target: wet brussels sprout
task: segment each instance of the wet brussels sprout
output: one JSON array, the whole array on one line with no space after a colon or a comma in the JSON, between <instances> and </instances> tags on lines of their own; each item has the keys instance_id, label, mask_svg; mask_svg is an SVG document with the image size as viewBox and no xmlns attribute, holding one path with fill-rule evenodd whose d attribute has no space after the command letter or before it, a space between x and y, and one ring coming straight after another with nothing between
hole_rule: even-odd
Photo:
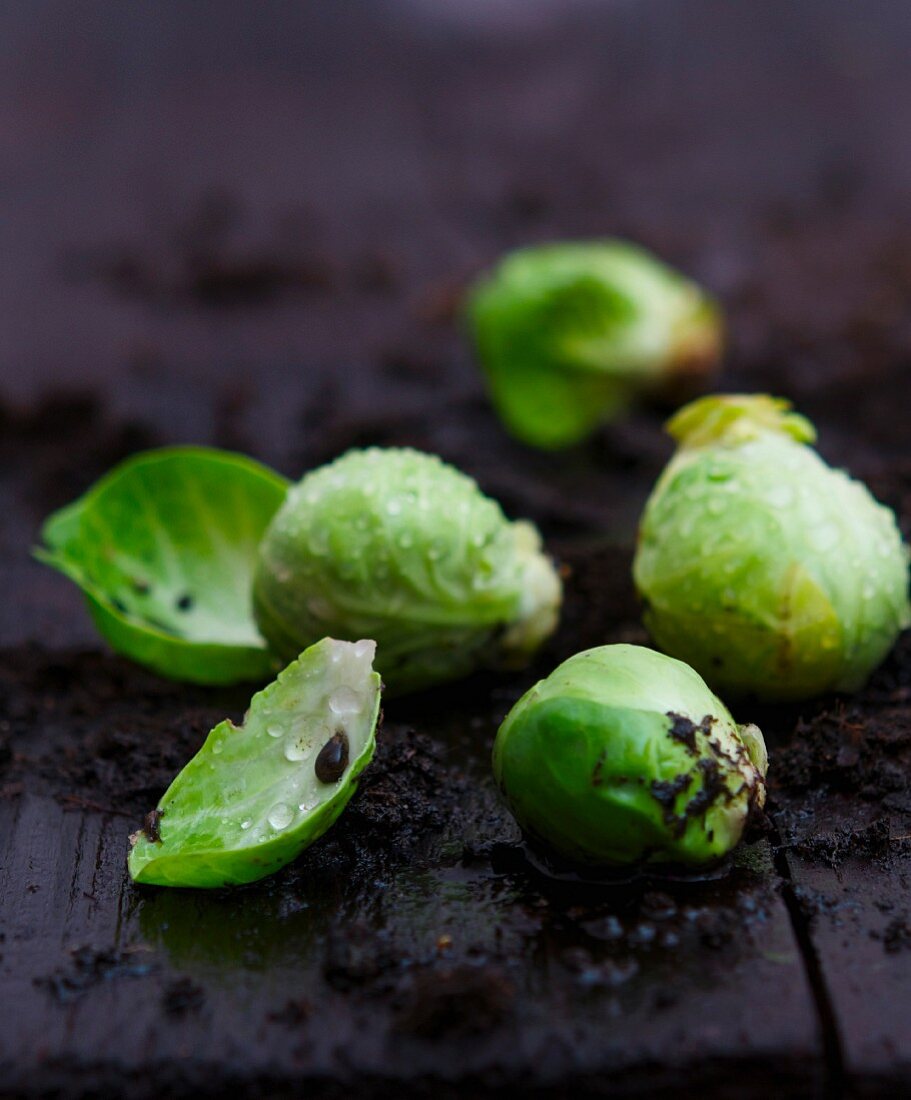
<instances>
[{"instance_id":1,"label":"wet brussels sprout","mask_svg":"<svg viewBox=\"0 0 911 1100\"><path fill-rule=\"evenodd\" d=\"M794 701L832 690L856 691L888 653L901 630L909 624L908 557L892 512L876 502L864 485L829 467L812 448L814 427L783 400L755 395L706 397L680 410L667 425L679 446L648 501L641 523L634 573L649 630L660 648L692 665L720 692Z\"/></svg>"},{"instance_id":2,"label":"wet brussels sprout","mask_svg":"<svg viewBox=\"0 0 911 1100\"><path fill-rule=\"evenodd\" d=\"M438 458L409 449L370 449L348 453L332 463L308 474L292 489L264 535L254 579L254 608L260 631L279 654L291 654L325 634L343 638L372 637L378 642L377 667L390 690L401 693L459 677L482 665L521 665L556 626L562 586L551 562L542 552L538 531L528 522L508 522L498 504L482 494L475 482Z\"/></svg>"},{"instance_id":3,"label":"wet brussels sprout","mask_svg":"<svg viewBox=\"0 0 911 1100\"><path fill-rule=\"evenodd\" d=\"M325 638L290 664L272 684L254 696L241 728L226 720L214 728L195 757L180 772L138 833L133 835L128 869L135 882L169 886L217 887L254 881L279 870L332 826L356 790L358 778L373 756L380 701L380 678L371 668L376 645L367 639L352 643Z\"/></svg>"},{"instance_id":4,"label":"wet brussels sprout","mask_svg":"<svg viewBox=\"0 0 911 1100\"><path fill-rule=\"evenodd\" d=\"M524 442L543 448L561 448L582 440L600 424L619 414L635 396L648 392L684 393L716 370L720 358L722 339L720 312L700 288L641 249L619 240L547 244L514 251L474 287L468 303L468 320L495 407L509 431Z\"/></svg>"},{"instance_id":5,"label":"wet brussels sprout","mask_svg":"<svg viewBox=\"0 0 911 1100\"><path fill-rule=\"evenodd\" d=\"M494 775L516 819L531 839L576 864L594 868L646 863L706 865L724 856L738 843L752 812L764 805L767 758L762 735L755 726L740 727L691 667L652 650L630 645L608 645L576 654L526 693L512 709L497 733L493 756Z\"/></svg>"}]
</instances>

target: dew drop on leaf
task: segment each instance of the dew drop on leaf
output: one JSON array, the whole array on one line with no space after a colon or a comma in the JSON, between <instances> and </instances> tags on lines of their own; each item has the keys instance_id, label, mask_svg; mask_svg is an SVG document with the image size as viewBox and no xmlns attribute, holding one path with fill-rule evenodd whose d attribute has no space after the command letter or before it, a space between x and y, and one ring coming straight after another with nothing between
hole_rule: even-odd
<instances>
[{"instance_id":1,"label":"dew drop on leaf","mask_svg":"<svg viewBox=\"0 0 911 1100\"><path fill-rule=\"evenodd\" d=\"M286 803L277 803L269 813L267 819L270 826L277 830L282 830L288 826L293 818L293 811Z\"/></svg>"},{"instance_id":2,"label":"dew drop on leaf","mask_svg":"<svg viewBox=\"0 0 911 1100\"><path fill-rule=\"evenodd\" d=\"M292 735L287 741L284 747L284 755L287 760L291 762L299 761L305 758L307 754L306 747L303 746L301 738L297 735Z\"/></svg>"},{"instance_id":3,"label":"dew drop on leaf","mask_svg":"<svg viewBox=\"0 0 911 1100\"><path fill-rule=\"evenodd\" d=\"M362 709L363 703L362 697L350 687L343 685L331 692L328 701L329 708L335 715L344 716L358 713Z\"/></svg>"}]
</instances>

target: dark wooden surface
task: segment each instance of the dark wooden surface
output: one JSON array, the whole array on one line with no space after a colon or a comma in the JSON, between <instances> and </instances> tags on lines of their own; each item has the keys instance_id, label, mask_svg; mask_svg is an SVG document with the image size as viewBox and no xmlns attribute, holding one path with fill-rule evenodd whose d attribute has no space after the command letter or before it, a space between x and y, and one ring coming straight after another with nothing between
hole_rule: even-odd
<instances>
[{"instance_id":1,"label":"dark wooden surface","mask_svg":"<svg viewBox=\"0 0 911 1100\"><path fill-rule=\"evenodd\" d=\"M453 309L465 280L509 246L550 237L612 233L635 237L694 274L719 294L731 321L726 387L788 393L818 422L825 455L860 474L911 523L911 309L910 11L902 1L557 0L340 0L332 4L29 3L0 10L0 571L0 1095L420 1095L492 1095L520 1086L533 1095L902 1095L911 1088L911 752L911 648L904 644L860 698L740 714L765 728L773 752L770 832L742 849L724 878L700 883L641 882L603 889L545 882L529 865L492 788L487 759L496 724L526 685L573 651L608 640L644 641L628 578L636 515L668 452L659 410L642 410L570 455L535 455L508 441L487 408ZM212 895L135 889L125 875L126 838L215 720L244 711L244 693L167 685L105 652L70 585L28 559L39 521L131 450L178 440L247 450L292 476L354 444L407 443L437 451L469 471L515 515L532 516L573 571L562 630L530 672L389 703L380 754L355 802L325 840L272 881Z\"/></svg>"}]
</instances>

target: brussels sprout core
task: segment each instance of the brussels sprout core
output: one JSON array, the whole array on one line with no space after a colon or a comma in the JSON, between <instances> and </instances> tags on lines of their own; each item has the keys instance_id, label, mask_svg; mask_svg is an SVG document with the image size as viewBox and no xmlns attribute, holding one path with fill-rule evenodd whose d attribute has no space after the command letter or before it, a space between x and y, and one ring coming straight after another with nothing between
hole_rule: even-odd
<instances>
[{"instance_id":1,"label":"brussels sprout core","mask_svg":"<svg viewBox=\"0 0 911 1100\"><path fill-rule=\"evenodd\" d=\"M773 699L803 699L831 690L856 691L890 650L899 632L909 623L908 557L892 512L876 502L864 485L827 466L810 446L816 436L812 425L782 400L760 395L702 398L673 416L667 428L679 443L678 451L660 478L643 512L634 570L648 628L660 648L690 663L718 690Z\"/></svg>"},{"instance_id":2,"label":"brussels sprout core","mask_svg":"<svg viewBox=\"0 0 911 1100\"><path fill-rule=\"evenodd\" d=\"M715 370L720 357L722 338L719 311L700 289L644 251L621 241L603 241L553 244L514 251L474 287L468 306L468 317L494 404L508 429L526 443L545 448L559 448L578 442L644 392L689 390Z\"/></svg>"},{"instance_id":3,"label":"brussels sprout core","mask_svg":"<svg viewBox=\"0 0 911 1100\"><path fill-rule=\"evenodd\" d=\"M762 735L755 726L740 728L694 670L678 661L642 647L611 644L575 655L533 688L512 709L497 734L493 757L494 774L517 821L532 838L577 864L604 868L641 862L703 865L721 858L737 844L753 811L764 806L767 759Z\"/></svg>"},{"instance_id":4,"label":"brussels sprout core","mask_svg":"<svg viewBox=\"0 0 911 1100\"><path fill-rule=\"evenodd\" d=\"M553 565L541 549L540 535L530 522L508 522L498 504L481 493L475 482L434 456L407 449L370 449L352 452L304 477L289 493L262 541L254 583L254 607L259 629L278 653L289 655L326 633L342 638L373 637L378 643L377 666L390 690L401 693L459 677L482 665L521 665L556 626L562 587Z\"/></svg>"}]
</instances>

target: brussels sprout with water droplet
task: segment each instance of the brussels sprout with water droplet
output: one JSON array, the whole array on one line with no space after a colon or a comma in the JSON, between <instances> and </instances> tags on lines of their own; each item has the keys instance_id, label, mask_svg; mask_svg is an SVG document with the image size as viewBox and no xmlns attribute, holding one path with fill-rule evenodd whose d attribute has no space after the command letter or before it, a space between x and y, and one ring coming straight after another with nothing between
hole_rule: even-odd
<instances>
[{"instance_id":1,"label":"brussels sprout with water droplet","mask_svg":"<svg viewBox=\"0 0 911 1100\"><path fill-rule=\"evenodd\" d=\"M493 759L495 777L517 821L532 839L577 864L593 867L620 866L642 862L707 865L727 854L739 841L751 814L764 804L767 758L761 732L754 726L740 727L695 671L683 663L643 647L612 644L576 654L530 690L511 710L496 736Z\"/></svg>"},{"instance_id":2,"label":"brussels sprout with water droplet","mask_svg":"<svg viewBox=\"0 0 911 1100\"><path fill-rule=\"evenodd\" d=\"M508 521L497 503L482 494L475 482L438 458L412 450L374 448L349 452L333 463L312 472L291 490L263 538L254 581L254 608L260 629L277 653L292 654L322 635L376 638L377 667L389 689L401 693L462 676L480 666L522 664L556 625L561 593L560 581L531 523Z\"/></svg>"},{"instance_id":3,"label":"brussels sprout with water droplet","mask_svg":"<svg viewBox=\"0 0 911 1100\"><path fill-rule=\"evenodd\" d=\"M332 825L355 792L358 778L373 756L381 687L379 675L371 670L376 644L366 639L353 643L324 638L291 663L272 684L254 696L241 728L226 720L212 730L200 750L175 779L141 830L132 837L129 871L136 882L169 886L215 887L250 882L269 875L292 860Z\"/></svg>"},{"instance_id":4,"label":"brussels sprout with water droplet","mask_svg":"<svg viewBox=\"0 0 911 1100\"><path fill-rule=\"evenodd\" d=\"M720 358L722 339L720 312L700 288L641 249L619 240L548 244L512 252L473 288L468 305L468 319L493 402L508 429L519 439L544 449L571 446L622 411L638 394L687 392L715 371Z\"/></svg>"},{"instance_id":5,"label":"brussels sprout with water droplet","mask_svg":"<svg viewBox=\"0 0 911 1100\"><path fill-rule=\"evenodd\" d=\"M908 557L892 512L876 502L864 485L827 465L810 446L816 436L812 425L781 400L755 395L707 397L677 412L667 427L680 445L648 501L641 524L634 573L649 630L660 648L692 664L718 691L776 699L803 699L831 690L857 690L891 649L900 631L909 624Z\"/></svg>"}]
</instances>

